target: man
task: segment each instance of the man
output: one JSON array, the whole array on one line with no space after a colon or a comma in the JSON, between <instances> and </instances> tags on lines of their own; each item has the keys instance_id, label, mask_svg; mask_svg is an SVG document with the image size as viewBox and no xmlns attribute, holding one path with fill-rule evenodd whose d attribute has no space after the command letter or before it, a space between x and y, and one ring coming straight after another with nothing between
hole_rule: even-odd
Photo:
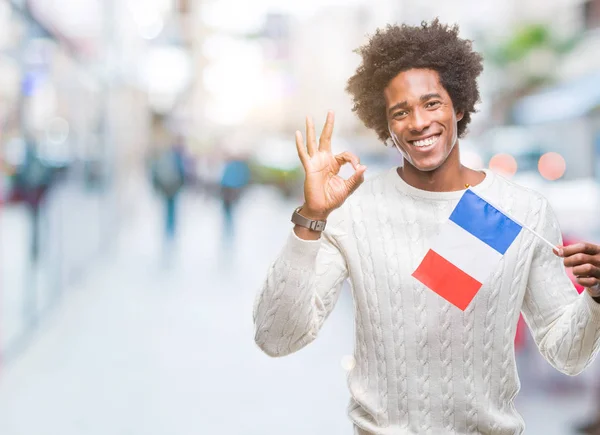
<instances>
[{"instance_id":1,"label":"man","mask_svg":"<svg viewBox=\"0 0 600 435\"><path fill-rule=\"evenodd\" d=\"M165 240L169 248L176 236L177 222L177 202L178 196L184 186L186 181L184 141L183 137L178 137L177 140L163 149L158 150L151 163L151 172L153 185L164 201L164 222Z\"/></svg>"},{"instance_id":2,"label":"man","mask_svg":"<svg viewBox=\"0 0 600 435\"><path fill-rule=\"evenodd\" d=\"M27 135L25 139L26 146L25 153L25 158L23 164L18 167L14 175L14 190L29 208L31 219L31 235L30 256L31 262L37 262L40 254L40 224L42 216L44 201L55 179L55 172L40 156L36 140L31 135Z\"/></svg>"},{"instance_id":3,"label":"man","mask_svg":"<svg viewBox=\"0 0 600 435\"><path fill-rule=\"evenodd\" d=\"M245 158L238 156L231 156L225 163L220 182L221 190L221 197L223 209L224 234L227 241L232 241L234 230L234 210L241 198L243 192L250 183L250 169Z\"/></svg>"},{"instance_id":4,"label":"man","mask_svg":"<svg viewBox=\"0 0 600 435\"><path fill-rule=\"evenodd\" d=\"M557 221L548 203L541 195L516 185L487 170L477 171L460 165L458 138L463 137L479 96L476 79L482 70L482 58L472 50L471 43L458 37L458 28L443 25L437 21L417 27L391 26L377 32L360 51L362 63L347 85L359 118L385 142L391 141L403 156L403 166L388 171L359 187L366 169L352 153L331 154L333 114L329 113L318 145L310 118L306 124L306 148L300 131L295 134L298 153L305 171L304 204L292 217L296 225L279 257L272 265L254 309L257 345L270 356L283 356L310 344L334 306L344 279L349 278L356 310L355 366L347 378L351 395L349 414L357 434L522 434L525 424L512 403L519 389L514 357L514 337L519 314L523 314L544 357L559 370L572 376L579 373L590 363L600 346L600 304L592 298L599 296L600 247L589 243L562 247ZM411 276L468 186L504 211L558 246L556 252L528 231L522 231L508 249L496 269L463 312ZM587 291L579 295L567 277L564 266L570 267ZM344 181L337 173L344 163L350 163L356 172Z\"/></svg>"}]
</instances>

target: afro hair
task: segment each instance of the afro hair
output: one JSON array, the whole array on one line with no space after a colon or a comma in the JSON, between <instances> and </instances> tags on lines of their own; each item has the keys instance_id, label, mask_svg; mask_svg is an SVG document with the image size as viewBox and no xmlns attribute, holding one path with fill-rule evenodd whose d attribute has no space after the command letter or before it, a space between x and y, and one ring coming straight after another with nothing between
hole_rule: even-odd
<instances>
[{"instance_id":1,"label":"afro hair","mask_svg":"<svg viewBox=\"0 0 600 435\"><path fill-rule=\"evenodd\" d=\"M479 99L477 79L483 69L481 55L473 50L471 41L459 38L459 27L443 25L436 19L429 24L422 21L421 26L397 25L389 25L384 29L378 29L368 42L355 51L362 57L362 62L355 73L348 81L346 89L353 98L353 110L366 127L374 130L382 142L386 143L390 136L388 128L384 90L392 79L402 72L412 69L431 69L438 73L441 85L446 89L457 113L462 112L464 117L458 122L457 131L458 137L463 137Z\"/></svg>"}]
</instances>

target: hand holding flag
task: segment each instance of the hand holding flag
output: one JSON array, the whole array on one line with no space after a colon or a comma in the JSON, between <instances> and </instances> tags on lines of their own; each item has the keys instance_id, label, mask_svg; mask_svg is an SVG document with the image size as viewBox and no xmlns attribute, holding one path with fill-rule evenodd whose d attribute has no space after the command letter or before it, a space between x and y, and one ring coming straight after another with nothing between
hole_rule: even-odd
<instances>
[{"instance_id":1,"label":"hand holding flag","mask_svg":"<svg viewBox=\"0 0 600 435\"><path fill-rule=\"evenodd\" d=\"M564 263L565 267L571 267L577 282L584 287L585 287L592 297L600 297L600 246L589 243L577 243L564 247L559 247L554 251L558 256L564 258Z\"/></svg>"}]
</instances>

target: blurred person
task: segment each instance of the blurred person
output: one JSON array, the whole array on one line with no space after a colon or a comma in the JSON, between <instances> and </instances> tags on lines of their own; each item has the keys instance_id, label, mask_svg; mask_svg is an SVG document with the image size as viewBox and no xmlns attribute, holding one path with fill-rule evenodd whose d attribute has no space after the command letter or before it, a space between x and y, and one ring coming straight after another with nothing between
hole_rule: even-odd
<instances>
[{"instance_id":1,"label":"blurred person","mask_svg":"<svg viewBox=\"0 0 600 435\"><path fill-rule=\"evenodd\" d=\"M178 195L184 186L186 177L185 162L184 139L180 135L174 142L157 151L152 160L151 167L152 180L154 188L161 196L164 203L164 229L165 241L168 247L171 246L176 236L177 228L177 217Z\"/></svg>"},{"instance_id":2,"label":"blurred person","mask_svg":"<svg viewBox=\"0 0 600 435\"><path fill-rule=\"evenodd\" d=\"M337 302L343 282L349 278L356 311L355 364L347 376L351 396L348 412L356 434L490 433L512 435L524 432L524 423L513 404L520 387L514 359L514 340L519 314L523 313L541 354L557 370L575 376L590 364L600 347L600 246L584 242L563 247L557 219L545 197L507 180L489 170L475 171L460 164L459 138L464 137L479 97L477 79L483 69L481 56L472 49L471 41L460 39L458 26L448 27L437 20L420 26L396 25L380 29L358 51L363 61L347 84L358 116L385 144L390 140L403 157L403 165L389 170L363 184L366 167L350 151L334 155L330 149L335 116L330 111L318 142L311 118L306 120L306 146L301 133L296 131L296 148L305 171L304 204L292 213L293 228L278 258L270 267L262 290L258 293L253 312L256 344L267 354L277 358L298 351L313 341ZM553 243L554 250L529 231L521 231L466 309L459 309L411 276L468 187L485 197ZM585 291L579 296L566 274L565 266L570 267ZM338 175L342 164L351 163L355 173L346 180ZM452 292L463 292L462 284L452 281Z\"/></svg>"},{"instance_id":3,"label":"blurred person","mask_svg":"<svg viewBox=\"0 0 600 435\"><path fill-rule=\"evenodd\" d=\"M574 429L576 433L588 434L593 435L600 435L600 411L597 406L600 388L597 382L594 382L593 385L595 390L593 395L594 407L596 410L595 414L591 418L580 423L575 425Z\"/></svg>"},{"instance_id":4,"label":"blurred person","mask_svg":"<svg viewBox=\"0 0 600 435\"><path fill-rule=\"evenodd\" d=\"M14 188L16 196L28 206L31 222L30 258L32 262L37 262L39 255L40 233L40 217L42 205L48 191L51 186L53 177L53 171L51 167L40 158L37 149L37 143L33 137L27 136L25 139L25 157L23 162L16 170L14 174Z\"/></svg>"},{"instance_id":5,"label":"blurred person","mask_svg":"<svg viewBox=\"0 0 600 435\"><path fill-rule=\"evenodd\" d=\"M238 156L229 157L223 167L223 172L220 181L220 193L223 210L225 236L230 239L233 235L234 229L234 210L241 197L244 190L248 185L250 181L250 170L245 158Z\"/></svg>"}]
</instances>

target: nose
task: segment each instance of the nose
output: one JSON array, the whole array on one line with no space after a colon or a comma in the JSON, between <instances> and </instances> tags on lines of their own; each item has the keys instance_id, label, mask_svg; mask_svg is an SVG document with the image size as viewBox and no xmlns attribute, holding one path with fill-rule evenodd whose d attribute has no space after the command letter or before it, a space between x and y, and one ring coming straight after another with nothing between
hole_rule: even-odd
<instances>
[{"instance_id":1,"label":"nose","mask_svg":"<svg viewBox=\"0 0 600 435\"><path fill-rule=\"evenodd\" d=\"M410 120L409 127L411 131L416 133L420 133L427 129L431 125L431 121L427 114L422 111L417 109L412 112Z\"/></svg>"}]
</instances>

